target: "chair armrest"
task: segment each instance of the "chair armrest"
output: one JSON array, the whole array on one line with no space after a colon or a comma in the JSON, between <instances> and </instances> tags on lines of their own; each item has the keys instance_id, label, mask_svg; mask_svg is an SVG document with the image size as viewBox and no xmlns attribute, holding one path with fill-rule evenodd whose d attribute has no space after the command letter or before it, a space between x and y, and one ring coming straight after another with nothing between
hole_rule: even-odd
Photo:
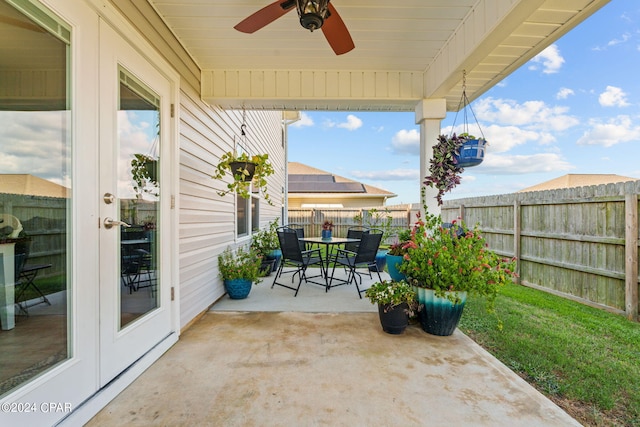
<instances>
[{"instance_id":1,"label":"chair armrest","mask_svg":"<svg viewBox=\"0 0 640 427\"><path fill-rule=\"evenodd\" d=\"M344 254L344 256L354 256L358 254L355 252L344 249L337 249L336 254L336 255L340 254Z\"/></svg>"},{"instance_id":2,"label":"chair armrest","mask_svg":"<svg viewBox=\"0 0 640 427\"><path fill-rule=\"evenodd\" d=\"M318 248L314 248L316 249L311 249L303 251L301 251L301 254L308 257L313 255L316 254L321 257L322 257L322 253L320 249Z\"/></svg>"}]
</instances>

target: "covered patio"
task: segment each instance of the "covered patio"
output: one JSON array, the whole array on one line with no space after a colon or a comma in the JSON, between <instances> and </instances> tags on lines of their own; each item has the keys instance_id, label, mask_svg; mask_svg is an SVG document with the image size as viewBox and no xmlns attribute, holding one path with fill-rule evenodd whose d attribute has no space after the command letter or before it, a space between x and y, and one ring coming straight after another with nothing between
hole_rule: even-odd
<instances>
[{"instance_id":1,"label":"covered patio","mask_svg":"<svg viewBox=\"0 0 640 427\"><path fill-rule=\"evenodd\" d=\"M417 325L412 325L401 335L387 335L380 327L376 308L366 299L359 300L353 285L336 287L326 293L322 287L304 283L296 298L290 290L277 286L271 289L272 276L253 288L246 300L232 300L225 296L183 333L180 340L152 366L90 421L87 426L135 425L218 425L222 426L363 425L556 426L580 426L570 416L458 330L450 337L439 337L427 334ZM372 282L364 275L365 288Z\"/></svg>"}]
</instances>

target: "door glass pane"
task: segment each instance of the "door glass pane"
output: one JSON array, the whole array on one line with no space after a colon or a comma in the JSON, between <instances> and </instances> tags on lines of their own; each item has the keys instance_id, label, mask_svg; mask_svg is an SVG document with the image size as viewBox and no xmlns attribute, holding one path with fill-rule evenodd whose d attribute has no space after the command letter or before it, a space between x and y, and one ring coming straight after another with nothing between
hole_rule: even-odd
<instances>
[{"instance_id":1,"label":"door glass pane","mask_svg":"<svg viewBox=\"0 0 640 427\"><path fill-rule=\"evenodd\" d=\"M120 205L120 220L130 226L121 226L120 241L120 324L121 328L159 306L159 292L157 268L158 263L160 190L159 184L160 114L160 101L158 95L122 67L120 71L118 125L118 141L119 153L117 162L118 198Z\"/></svg>"},{"instance_id":2,"label":"door glass pane","mask_svg":"<svg viewBox=\"0 0 640 427\"><path fill-rule=\"evenodd\" d=\"M51 16L22 1L25 11L20 12L5 2L0 3L0 116L0 397L8 393L70 357L69 333L70 317L67 303L70 297L71 186L71 116L69 96L69 30ZM42 25L26 15L36 11Z\"/></svg>"}]
</instances>

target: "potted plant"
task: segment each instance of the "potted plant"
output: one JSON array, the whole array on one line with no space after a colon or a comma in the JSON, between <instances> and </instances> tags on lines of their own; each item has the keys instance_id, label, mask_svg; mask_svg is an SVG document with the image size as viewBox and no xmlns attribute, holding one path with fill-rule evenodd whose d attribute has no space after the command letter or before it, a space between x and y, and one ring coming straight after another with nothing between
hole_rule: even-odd
<instances>
[{"instance_id":1,"label":"potted plant","mask_svg":"<svg viewBox=\"0 0 640 427\"><path fill-rule=\"evenodd\" d=\"M384 331L390 334L401 334L406 328L409 322L409 318L416 306L416 293L413 287L405 281L392 281L383 281L375 283L365 291L365 296L370 300L372 304L378 304L378 311L381 324Z\"/></svg>"},{"instance_id":2,"label":"potted plant","mask_svg":"<svg viewBox=\"0 0 640 427\"><path fill-rule=\"evenodd\" d=\"M473 229L467 229L464 225L455 221L445 226L439 217L428 214L423 222L419 217L412 233L412 244L409 248L399 269L407 275L408 282L417 288L419 306L418 315L423 330L431 334L444 336L452 334L458 324L468 293L485 297L487 311L493 314L495 299L500 288L515 277L515 259L504 259L489 249L477 226Z\"/></svg>"},{"instance_id":3,"label":"potted plant","mask_svg":"<svg viewBox=\"0 0 640 427\"><path fill-rule=\"evenodd\" d=\"M333 223L331 221L325 220L322 226L322 230L321 234L322 240L331 240L332 236Z\"/></svg>"},{"instance_id":4,"label":"potted plant","mask_svg":"<svg viewBox=\"0 0 640 427\"><path fill-rule=\"evenodd\" d=\"M425 178L424 184L438 189L438 193L436 197L438 205L442 205L442 198L445 193L452 190L456 185L460 184L460 174L464 172L464 167L473 166L480 163L484 153L484 149L486 142L483 138L479 140L472 136L465 133L457 137L455 133L450 137L441 134L438 138L438 142L433 148L433 156L430 161L430 175ZM468 151L462 147L471 140ZM475 149L475 160L470 159ZM461 149L464 156L462 164L461 162ZM477 161L479 155L480 162Z\"/></svg>"},{"instance_id":5,"label":"potted plant","mask_svg":"<svg viewBox=\"0 0 640 427\"><path fill-rule=\"evenodd\" d=\"M270 222L268 227L264 228L253 234L252 239L251 248L258 254L262 256L261 271L264 277L269 275L278 268L278 263L281 258L281 252L279 248L279 242L277 233L278 223L278 219L277 218Z\"/></svg>"},{"instance_id":6,"label":"potted plant","mask_svg":"<svg viewBox=\"0 0 640 427\"><path fill-rule=\"evenodd\" d=\"M476 166L482 163L487 142L484 138L478 138L467 133L463 133L458 136L463 140L463 142L456 157L458 168L464 168Z\"/></svg>"},{"instance_id":7,"label":"potted plant","mask_svg":"<svg viewBox=\"0 0 640 427\"><path fill-rule=\"evenodd\" d=\"M387 246L383 247L394 231L392 224L393 224L393 217L387 207L382 211L376 208L372 208L367 210L365 216L361 213L355 215L353 219L356 222L367 228L376 228L382 231L383 234L380 247L376 255L376 266L370 266L368 270L372 271L383 271L386 264L386 255L388 251Z\"/></svg>"},{"instance_id":8,"label":"potted plant","mask_svg":"<svg viewBox=\"0 0 640 427\"><path fill-rule=\"evenodd\" d=\"M234 252L228 247L218 257L219 276L223 279L225 288L230 298L235 299L244 299L249 295L252 284L259 282L260 275L261 257L253 250L240 247Z\"/></svg>"},{"instance_id":9,"label":"potted plant","mask_svg":"<svg viewBox=\"0 0 640 427\"><path fill-rule=\"evenodd\" d=\"M411 238L411 230L407 229L399 232L398 235L398 241L390 246L386 256L386 260L387 270L391 278L392 279L398 281L406 279L406 275L401 272L399 268L403 261L404 257L408 252L409 247L414 244Z\"/></svg>"},{"instance_id":10,"label":"potted plant","mask_svg":"<svg viewBox=\"0 0 640 427\"><path fill-rule=\"evenodd\" d=\"M136 153L133 160L131 162L131 170L134 183L134 191L141 196L144 192L155 196L159 195L158 189L159 189L157 176L158 168L158 159L155 159L147 155Z\"/></svg>"},{"instance_id":11,"label":"potted plant","mask_svg":"<svg viewBox=\"0 0 640 427\"><path fill-rule=\"evenodd\" d=\"M234 192L247 200L251 196L250 192L252 182L263 194L265 199L269 204L273 205L269 197L267 190L267 177L275 173L274 169L268 160L268 154L257 155L249 156L246 152L238 155L232 152L228 152L222 155L212 178L217 179L221 179L228 174L232 177L232 181L228 183L226 191L218 191L219 196L224 196L229 193Z\"/></svg>"}]
</instances>

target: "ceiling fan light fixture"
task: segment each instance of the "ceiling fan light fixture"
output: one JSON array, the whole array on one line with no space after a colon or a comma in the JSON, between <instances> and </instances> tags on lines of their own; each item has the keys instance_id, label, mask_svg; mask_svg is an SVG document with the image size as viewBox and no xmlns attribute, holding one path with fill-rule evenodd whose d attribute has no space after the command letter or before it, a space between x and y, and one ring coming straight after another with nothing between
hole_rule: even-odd
<instances>
[{"instance_id":1,"label":"ceiling fan light fixture","mask_svg":"<svg viewBox=\"0 0 640 427\"><path fill-rule=\"evenodd\" d=\"M324 21L329 15L328 4L329 6L329 0L298 0L296 6L300 20L301 25L305 28L311 31L321 28L324 23Z\"/></svg>"}]
</instances>

